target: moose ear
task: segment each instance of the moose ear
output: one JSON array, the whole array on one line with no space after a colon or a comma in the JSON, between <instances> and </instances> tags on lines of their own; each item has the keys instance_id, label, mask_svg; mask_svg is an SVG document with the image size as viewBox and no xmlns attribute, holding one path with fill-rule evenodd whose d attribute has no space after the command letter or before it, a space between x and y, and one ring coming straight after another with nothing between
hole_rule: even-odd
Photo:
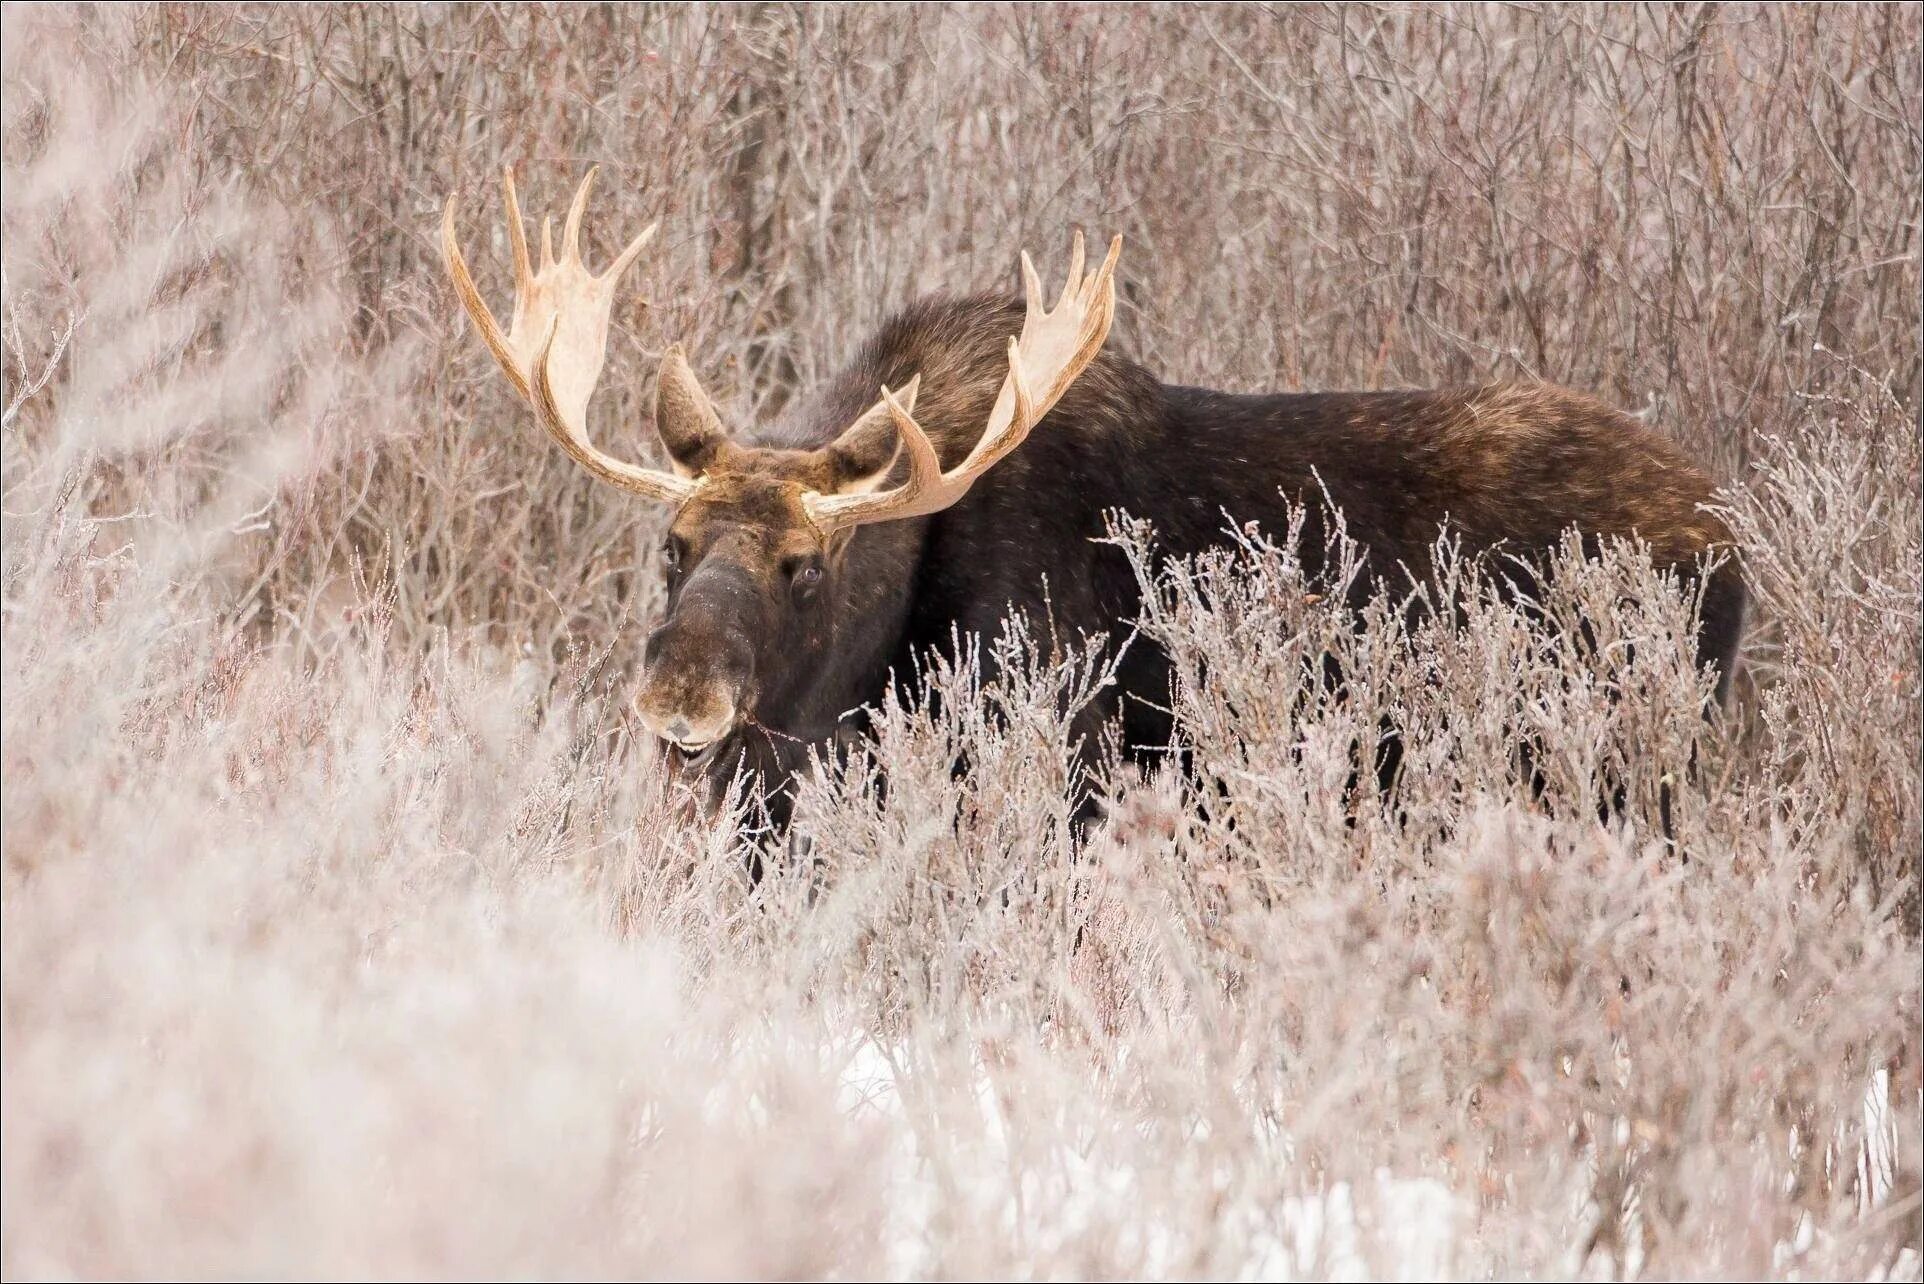
<instances>
[{"instance_id":1,"label":"moose ear","mask_svg":"<svg viewBox=\"0 0 1924 1284\"><path fill-rule=\"evenodd\" d=\"M684 477L696 477L712 466L728 441L721 422L687 362L681 344L673 345L664 356L658 373L656 403L656 428L676 473Z\"/></svg>"},{"instance_id":2,"label":"moose ear","mask_svg":"<svg viewBox=\"0 0 1924 1284\"><path fill-rule=\"evenodd\" d=\"M857 494L872 491L885 481L900 451L900 434L886 404L878 401L837 439L821 452L831 474L833 489L824 493ZM913 410L919 386L919 373L895 397L904 410Z\"/></svg>"}]
</instances>

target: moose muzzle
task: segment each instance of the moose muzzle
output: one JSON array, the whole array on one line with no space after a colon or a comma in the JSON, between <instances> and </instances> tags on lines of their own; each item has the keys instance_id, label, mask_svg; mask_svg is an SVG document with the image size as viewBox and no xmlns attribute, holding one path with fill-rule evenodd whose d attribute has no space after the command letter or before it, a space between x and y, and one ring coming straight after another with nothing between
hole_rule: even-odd
<instances>
[{"instance_id":1,"label":"moose muzzle","mask_svg":"<svg viewBox=\"0 0 1924 1284\"><path fill-rule=\"evenodd\" d=\"M643 683L634 703L638 714L651 733L690 753L700 752L728 734L751 709L755 671L755 649L751 641L761 620L761 605L752 576L740 568L724 565L698 567L682 588L672 613L647 640Z\"/></svg>"}]
</instances>

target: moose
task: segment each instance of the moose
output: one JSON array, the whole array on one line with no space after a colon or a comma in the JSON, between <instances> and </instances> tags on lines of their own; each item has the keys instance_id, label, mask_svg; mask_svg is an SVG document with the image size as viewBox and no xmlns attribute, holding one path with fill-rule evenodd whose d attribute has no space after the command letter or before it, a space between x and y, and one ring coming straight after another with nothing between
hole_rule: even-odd
<instances>
[{"instance_id":1,"label":"moose","mask_svg":"<svg viewBox=\"0 0 1924 1284\"><path fill-rule=\"evenodd\" d=\"M1052 306L1026 252L1020 260L1026 296L924 297L882 324L842 372L767 424L724 426L678 343L660 360L654 417L668 472L615 459L591 444L586 414L603 367L616 286L657 230L643 229L599 276L582 261L579 230L597 171L589 170L567 211L559 259L545 220L540 267L532 266L511 168L504 192L517 295L505 335L475 286L458 243L454 202L442 220L445 264L468 314L502 370L557 446L603 482L676 509L662 550L667 610L646 640L636 714L686 768L717 786L746 771L782 819L787 788L811 751L832 745L927 651L1022 613L1074 636L1119 635L1138 614L1141 586L1123 553L1102 538L1117 509L1152 523L1161 553L1188 556L1226 539L1230 520L1285 528L1289 512L1335 507L1369 559L1368 589L1384 592L1398 575L1420 575L1445 524L1468 551L1548 549L1573 528L1587 539L1634 536L1701 592L1696 660L1717 670L1716 700L1726 700L1747 598L1725 526L1706 507L1712 485L1674 446L1598 400L1553 386L1513 383L1422 391L1235 394L1170 384L1104 345L1114 313L1119 236L1092 271L1077 232L1064 286ZM1120 721L1127 746L1164 746L1172 736L1168 659L1140 641L1123 651L1113 688L1084 717ZM1298 523L1306 566L1320 553L1319 523Z\"/></svg>"}]
</instances>

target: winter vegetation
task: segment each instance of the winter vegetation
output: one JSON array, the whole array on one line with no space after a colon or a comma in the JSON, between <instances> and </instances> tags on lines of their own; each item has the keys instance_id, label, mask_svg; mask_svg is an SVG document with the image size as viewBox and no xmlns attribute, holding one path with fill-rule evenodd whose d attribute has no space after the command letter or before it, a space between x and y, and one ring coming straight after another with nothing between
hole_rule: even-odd
<instances>
[{"instance_id":1,"label":"winter vegetation","mask_svg":"<svg viewBox=\"0 0 1924 1284\"><path fill-rule=\"evenodd\" d=\"M8 1276L1585 1277L1917 1278L1920 1268L1920 230L1920 11L1915 7L159 6L8 6L4 15L4 673L0 1272ZM768 414L843 362L878 319L924 291L1014 286L1016 255L1079 226L1127 237L1113 343L1173 381L1252 391L1552 379L1630 408L1712 470L1755 600L1732 706L1705 720L1688 597L1635 546L1566 550L1541 617L1505 604L1444 546L1433 591L1462 604L1457 623L1351 609L1303 570L1283 531L1240 529L1217 556L1159 567L1144 523L1116 518L1150 593L1138 629L1177 658L1176 733L1192 772L1108 762L1098 823L1073 823L1067 721L1108 675L1115 650L1017 628L933 655L876 710L869 744L803 780L790 844L765 832L749 799L708 817L632 715L644 628L661 599L660 510L595 484L541 436L473 336L438 261L443 202L459 197L489 297L507 297L499 220L478 215L512 161L530 209L554 209L600 163L595 240L661 220L618 318L596 413L609 451L649 459L654 363L678 340L737 422ZM1406 729L1406 770L1391 794L1345 788L1386 712Z\"/></svg>"}]
</instances>

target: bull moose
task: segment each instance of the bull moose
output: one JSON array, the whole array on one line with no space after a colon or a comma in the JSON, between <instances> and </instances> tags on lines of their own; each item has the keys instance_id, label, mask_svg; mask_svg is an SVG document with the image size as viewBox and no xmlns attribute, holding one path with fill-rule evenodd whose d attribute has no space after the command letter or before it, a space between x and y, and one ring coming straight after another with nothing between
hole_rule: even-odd
<instances>
[{"instance_id":1,"label":"bull moose","mask_svg":"<svg viewBox=\"0 0 1924 1284\"><path fill-rule=\"evenodd\" d=\"M678 344L660 362L654 424L672 471L621 462L591 445L586 413L601 372L616 286L657 230L647 227L597 276L582 262L579 230L596 171L588 171L568 210L558 260L545 223L540 268L533 268L510 169L504 191L517 292L505 335L475 287L458 245L452 202L442 223L447 270L488 349L556 444L602 481L676 509L663 550L667 611L647 639L637 715L687 766L717 780L744 769L758 778L778 815L792 774L925 652L960 634L992 633L1011 612L1043 617L1070 637L1125 631L1139 610L1139 582L1121 551L1100 539L1115 509L1149 521L1165 554L1192 554L1226 539L1226 518L1283 527L1292 507L1334 503L1383 586L1390 568L1423 566L1445 520L1468 551L1549 547L1571 528L1590 538L1637 535L1660 563L1693 577L1731 535L1706 507L1711 484L1675 447L1596 399L1551 386L1510 384L1424 391L1243 395L1172 385L1104 345L1113 317L1119 237L1091 272L1077 233L1065 285L1052 306L1026 253L1021 262L1027 297L923 298L884 323L842 372L769 424L725 427ZM1096 718L1119 718L1129 746L1170 742L1168 660L1140 641L1128 649ZM1715 666L1724 700L1742 627L1745 586L1726 558L1702 582L1698 662Z\"/></svg>"}]
</instances>

